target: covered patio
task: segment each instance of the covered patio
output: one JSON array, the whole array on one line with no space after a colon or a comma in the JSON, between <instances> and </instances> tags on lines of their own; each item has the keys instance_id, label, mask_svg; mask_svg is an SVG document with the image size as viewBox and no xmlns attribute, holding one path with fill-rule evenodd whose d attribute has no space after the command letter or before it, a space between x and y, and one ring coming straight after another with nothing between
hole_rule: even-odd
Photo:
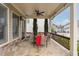
<instances>
[{"instance_id":1,"label":"covered patio","mask_svg":"<svg viewBox=\"0 0 79 59\"><path fill-rule=\"evenodd\" d=\"M70 3L5 3L1 5L8 7L6 8L8 8L7 13L7 33L8 33L7 37L7 41L4 43L0 45L0 55L8 55L17 56L15 55L20 56L18 55L25 56L32 56L30 55L35 56L67 56L71 55L72 57L72 55L75 56L77 55L77 25L76 21L77 23L76 16L76 4ZM42 19L49 20L49 24L47 25L49 25L48 30L49 28L48 32L51 33L51 20L55 19L53 18L55 17L61 12L65 9L68 7L70 7L70 41L67 43L70 43L69 46L70 49L69 50L65 47L64 47L55 40L52 37L56 37L55 36L55 34L52 34L52 36L50 39L49 43L48 41L48 45L47 49L46 47L41 47L39 52L38 53L36 47L33 47L30 42L31 41L27 41L26 34L27 34L26 31L26 20L30 18L34 19L33 20L37 19L35 20ZM16 24L11 22L13 21L12 17L11 19L12 15L11 13L15 13L16 15L13 14L13 17L16 17L18 19L19 19L19 23L20 25L18 26L19 31L18 35L19 34L18 38L17 35L12 35L15 34L11 31L13 30L12 28L13 24ZM44 14L42 14L38 13L41 12ZM17 17L15 16L18 15L19 17L20 18ZM30 40L33 39L31 36ZM16 38L16 39L14 38L15 36ZM36 11L37 13L35 13ZM57 38L57 35L56 36Z\"/></svg>"}]
</instances>

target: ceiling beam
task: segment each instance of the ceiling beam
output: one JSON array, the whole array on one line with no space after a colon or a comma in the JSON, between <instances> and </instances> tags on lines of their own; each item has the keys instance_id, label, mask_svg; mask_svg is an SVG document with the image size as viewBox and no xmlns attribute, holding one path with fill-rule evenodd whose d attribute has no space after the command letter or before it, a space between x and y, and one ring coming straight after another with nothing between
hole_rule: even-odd
<instances>
[{"instance_id":1,"label":"ceiling beam","mask_svg":"<svg viewBox=\"0 0 79 59\"><path fill-rule=\"evenodd\" d=\"M12 3L10 4L14 7L26 18L26 15L17 7Z\"/></svg>"},{"instance_id":2,"label":"ceiling beam","mask_svg":"<svg viewBox=\"0 0 79 59\"><path fill-rule=\"evenodd\" d=\"M24 17L25 18L26 18L24 14L17 8L11 3L4 3L10 10L15 12L19 14L19 15Z\"/></svg>"}]
</instances>

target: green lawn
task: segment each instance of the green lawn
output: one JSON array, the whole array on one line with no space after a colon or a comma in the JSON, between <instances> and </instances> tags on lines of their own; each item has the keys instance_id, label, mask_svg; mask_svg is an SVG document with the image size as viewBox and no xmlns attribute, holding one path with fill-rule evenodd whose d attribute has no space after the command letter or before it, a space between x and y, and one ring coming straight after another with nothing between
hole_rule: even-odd
<instances>
[{"instance_id":1,"label":"green lawn","mask_svg":"<svg viewBox=\"0 0 79 59\"><path fill-rule=\"evenodd\" d=\"M78 57L79 55L79 40L77 45Z\"/></svg>"},{"instance_id":2,"label":"green lawn","mask_svg":"<svg viewBox=\"0 0 79 59\"><path fill-rule=\"evenodd\" d=\"M54 35L52 38L63 46L69 50L70 50L70 38L59 35Z\"/></svg>"},{"instance_id":3,"label":"green lawn","mask_svg":"<svg viewBox=\"0 0 79 59\"><path fill-rule=\"evenodd\" d=\"M70 38L66 38L56 35L55 34L52 38L59 43L69 50L70 50ZM79 40L77 43L77 47L78 55L79 57Z\"/></svg>"},{"instance_id":4,"label":"green lawn","mask_svg":"<svg viewBox=\"0 0 79 59\"><path fill-rule=\"evenodd\" d=\"M62 45L69 50L70 50L70 41L69 43L70 40L63 38L60 37L59 39L55 40L56 41Z\"/></svg>"},{"instance_id":5,"label":"green lawn","mask_svg":"<svg viewBox=\"0 0 79 59\"><path fill-rule=\"evenodd\" d=\"M61 38L63 39L55 40L66 48L69 49L70 49L70 45L69 47L70 43L69 45L69 40L66 40L65 38ZM79 57L79 42L78 40L77 47L78 55Z\"/></svg>"}]
</instances>

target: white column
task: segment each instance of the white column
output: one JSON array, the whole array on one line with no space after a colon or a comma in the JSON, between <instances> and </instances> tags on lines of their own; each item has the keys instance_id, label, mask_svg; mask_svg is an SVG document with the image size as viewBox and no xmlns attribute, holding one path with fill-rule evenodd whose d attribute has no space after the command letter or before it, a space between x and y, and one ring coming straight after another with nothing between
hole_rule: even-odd
<instances>
[{"instance_id":1,"label":"white column","mask_svg":"<svg viewBox=\"0 0 79 59\"><path fill-rule=\"evenodd\" d=\"M51 19L49 19L49 26L48 29L49 27L49 32L51 32Z\"/></svg>"},{"instance_id":2,"label":"white column","mask_svg":"<svg viewBox=\"0 0 79 59\"><path fill-rule=\"evenodd\" d=\"M23 20L22 25L22 32L24 32L23 34L25 37L26 29L26 20Z\"/></svg>"},{"instance_id":3,"label":"white column","mask_svg":"<svg viewBox=\"0 0 79 59\"><path fill-rule=\"evenodd\" d=\"M8 42L13 40L13 22L12 15L12 11L9 10L9 14L8 25Z\"/></svg>"},{"instance_id":4,"label":"white column","mask_svg":"<svg viewBox=\"0 0 79 59\"><path fill-rule=\"evenodd\" d=\"M19 37L21 40L22 36L22 21L20 21L19 24L20 24L19 27Z\"/></svg>"},{"instance_id":5,"label":"white column","mask_svg":"<svg viewBox=\"0 0 79 59\"><path fill-rule=\"evenodd\" d=\"M77 54L77 20L76 17L77 19L76 14L77 16L76 9L76 4L72 4L74 3L70 4L70 54L74 56L78 55Z\"/></svg>"}]
</instances>

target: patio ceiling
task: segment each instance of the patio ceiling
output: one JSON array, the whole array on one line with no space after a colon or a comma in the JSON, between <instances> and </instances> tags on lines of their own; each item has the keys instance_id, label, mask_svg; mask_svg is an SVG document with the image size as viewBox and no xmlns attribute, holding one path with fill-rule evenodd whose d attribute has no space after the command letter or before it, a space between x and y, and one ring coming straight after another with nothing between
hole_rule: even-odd
<instances>
[{"instance_id":1,"label":"patio ceiling","mask_svg":"<svg viewBox=\"0 0 79 59\"><path fill-rule=\"evenodd\" d=\"M57 10L60 10L64 5L65 7L66 3L13 3L12 5L19 9L27 18L49 18L53 15L59 11ZM34 10L37 9L40 11L44 11L46 13L43 13L43 16L36 16Z\"/></svg>"}]
</instances>

